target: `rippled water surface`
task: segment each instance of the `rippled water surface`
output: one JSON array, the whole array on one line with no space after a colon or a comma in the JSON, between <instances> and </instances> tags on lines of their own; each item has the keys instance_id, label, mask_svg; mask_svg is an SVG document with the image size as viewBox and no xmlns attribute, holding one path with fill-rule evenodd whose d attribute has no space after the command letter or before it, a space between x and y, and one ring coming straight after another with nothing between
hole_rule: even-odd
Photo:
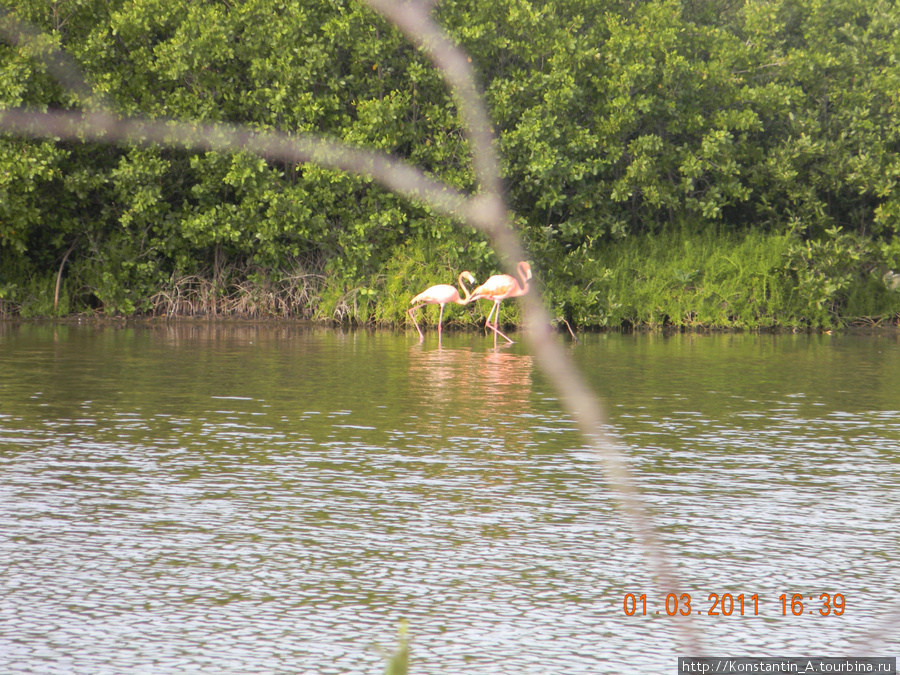
<instances>
[{"instance_id":1,"label":"rippled water surface","mask_svg":"<svg viewBox=\"0 0 900 675\"><path fill-rule=\"evenodd\" d=\"M481 334L434 336L312 330L283 325L213 324L129 327L0 324L0 671L18 673L380 673L397 642L398 621L408 619L413 673L675 673L679 630L686 623L716 655L897 655L900 650L900 572L897 567L900 464L900 343L895 336L702 336L590 335L566 347L604 400L680 580L678 589L654 588L646 555L634 543L593 453L585 449L523 342L497 351ZM711 593L744 596L744 615L709 615ZM691 595L691 616L667 616L668 591ZM822 593L844 596L844 615L821 616ZM625 594L647 597L647 616L624 614ZM791 613L794 593L803 594L803 614Z\"/></svg>"}]
</instances>

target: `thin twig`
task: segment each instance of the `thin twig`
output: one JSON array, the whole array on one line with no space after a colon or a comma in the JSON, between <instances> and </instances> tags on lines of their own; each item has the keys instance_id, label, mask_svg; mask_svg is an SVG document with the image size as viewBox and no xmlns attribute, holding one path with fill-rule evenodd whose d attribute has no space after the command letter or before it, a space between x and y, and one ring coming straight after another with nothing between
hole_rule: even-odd
<instances>
[{"instance_id":1,"label":"thin twig","mask_svg":"<svg viewBox=\"0 0 900 675\"><path fill-rule=\"evenodd\" d=\"M551 321L540 299L539 290L522 297L530 323L528 334L536 360L562 398L563 402L598 455L607 474L618 495L621 505L645 552L657 584L667 593L679 588L642 498L626 465L623 450L609 431L606 415L599 400L552 335L544 329ZM435 63L442 69L467 122L475 126L470 130L471 148L479 180L483 179L482 172L490 174L480 186L487 206L481 216L491 222L468 222L486 232L512 272L516 261L526 258L518 238L513 231L501 193L493 140L481 98L477 93L473 73L465 53L449 40L430 15L430 2L399 2L388 0L369 0L370 3L399 25L408 35L413 34ZM684 647L692 654L702 654L696 631L687 623L679 622Z\"/></svg>"},{"instance_id":2,"label":"thin twig","mask_svg":"<svg viewBox=\"0 0 900 675\"><path fill-rule=\"evenodd\" d=\"M51 137L110 143L155 144L192 150L249 151L267 158L299 163L310 163L372 178L385 187L416 202L427 203L433 210L485 232L511 272L516 261L527 257L511 225L502 195L490 127L466 55L450 41L430 15L430 3L372 1L370 2L413 38L442 70L467 125L474 166L481 192L471 197L425 175L422 171L388 156L309 134L290 135L272 132L254 132L239 126L199 124L137 118L121 118L106 110L84 114L76 112L40 112L18 108L0 112L0 129L30 137ZM642 498L626 464L623 449L610 432L602 404L552 334L544 328L552 321L540 301L540 290L537 283L534 292L522 297L529 323L528 334L536 360L598 456L648 560L658 587L668 593L679 588ZM679 621L683 645L688 653L702 655L694 627ZM345 304L334 309L335 317L342 317L349 308Z\"/></svg>"},{"instance_id":3,"label":"thin twig","mask_svg":"<svg viewBox=\"0 0 900 675\"><path fill-rule=\"evenodd\" d=\"M61 281L64 267L68 258L74 249L78 240L77 236L63 256L59 269L56 280L54 299L54 312L57 310L58 306Z\"/></svg>"}]
</instances>

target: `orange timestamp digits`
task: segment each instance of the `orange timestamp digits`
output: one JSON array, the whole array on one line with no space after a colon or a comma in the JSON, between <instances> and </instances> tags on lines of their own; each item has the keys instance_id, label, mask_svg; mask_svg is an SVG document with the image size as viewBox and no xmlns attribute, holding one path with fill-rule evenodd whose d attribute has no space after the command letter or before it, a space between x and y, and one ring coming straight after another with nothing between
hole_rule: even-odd
<instances>
[{"instance_id":1,"label":"orange timestamp digits","mask_svg":"<svg viewBox=\"0 0 900 675\"><path fill-rule=\"evenodd\" d=\"M760 595L756 593L751 595L726 593L710 593L705 604L701 607L696 607L691 595L687 593L671 593L659 598L659 610L649 606L647 594L625 593L623 600L623 610L626 616L657 614L655 615L682 616L703 615L710 616L759 616ZM814 595L806 596L797 592L790 595L785 593L780 596L782 616L788 616L788 611L795 616L807 615L842 616L846 607L844 595L840 593L821 593L818 597Z\"/></svg>"},{"instance_id":2,"label":"orange timestamp digits","mask_svg":"<svg viewBox=\"0 0 900 675\"><path fill-rule=\"evenodd\" d=\"M749 613L752 605L753 615L758 615L759 601L758 593L749 596L745 605L745 594L734 595L730 593L719 594L715 593L710 593L707 600L708 604L705 608L693 609L691 595L687 593L679 594L671 593L665 596L664 611L668 616L700 614L705 614L709 616L730 616L736 613L740 616L745 616L745 609ZM624 595L623 607L624 612L628 617L636 614L647 615L647 594L636 596L630 592ZM655 614L661 614L663 610L657 610Z\"/></svg>"},{"instance_id":3,"label":"orange timestamp digits","mask_svg":"<svg viewBox=\"0 0 900 675\"><path fill-rule=\"evenodd\" d=\"M832 595L825 593L821 593L818 599L821 603L821 606L808 611L809 614L814 614L817 610L820 615L825 616L832 614L836 616L843 615L845 608L845 600L843 594L839 593ZM792 614L796 616L804 615L804 608L803 601L806 597L801 594L795 593L791 597L789 602L787 594L782 594L779 598L782 604L782 615L786 617L788 608L790 608ZM807 596L810 602L814 601L814 596Z\"/></svg>"}]
</instances>

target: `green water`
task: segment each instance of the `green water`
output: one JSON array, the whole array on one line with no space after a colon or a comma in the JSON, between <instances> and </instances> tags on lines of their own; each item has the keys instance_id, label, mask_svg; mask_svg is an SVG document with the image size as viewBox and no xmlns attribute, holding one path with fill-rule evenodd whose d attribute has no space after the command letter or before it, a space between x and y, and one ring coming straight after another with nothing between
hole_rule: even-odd
<instances>
[{"instance_id":1,"label":"green water","mask_svg":"<svg viewBox=\"0 0 900 675\"><path fill-rule=\"evenodd\" d=\"M657 589L592 452L585 448L522 342L499 350L480 333L425 335L304 329L291 324L184 324L150 327L0 324L0 650L0 671L47 673L378 673L396 640L398 621L408 619L415 673L563 673L676 672L677 622L689 623L710 651L730 656L897 654L896 621L900 436L900 344L894 336L647 336L589 335L565 346L603 399L679 578L678 595L691 594L691 616L668 617L663 589ZM745 595L745 614L709 615L711 594ZM845 598L842 616L819 614L822 593ZM624 614L625 594L647 594L648 613ZM805 597L801 616L789 610L794 592Z\"/></svg>"}]
</instances>

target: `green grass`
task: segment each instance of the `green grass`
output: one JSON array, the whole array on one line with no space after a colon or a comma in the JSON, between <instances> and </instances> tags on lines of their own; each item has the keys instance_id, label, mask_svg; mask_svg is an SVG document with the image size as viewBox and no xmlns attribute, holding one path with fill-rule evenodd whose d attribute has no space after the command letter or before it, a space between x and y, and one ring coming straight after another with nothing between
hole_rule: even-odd
<instances>
[{"instance_id":1,"label":"green grass","mask_svg":"<svg viewBox=\"0 0 900 675\"><path fill-rule=\"evenodd\" d=\"M896 260L876 245L837 235L812 247L791 234L769 234L753 231L744 234L722 233L713 228L684 229L628 238L605 247L570 277L571 289L554 288L557 313L570 315L578 324L585 324L583 317L602 317L598 323L609 326L673 327L723 329L796 328L829 328L854 321L860 317L895 316L900 312L900 293L890 290L881 277Z\"/></svg>"},{"instance_id":2,"label":"green grass","mask_svg":"<svg viewBox=\"0 0 900 675\"><path fill-rule=\"evenodd\" d=\"M779 269L790 244L785 237L768 237L754 233L741 237L719 235L712 230L696 233L683 231L629 239L606 251L598 262L612 272L608 279L608 294L618 300L617 305L609 314L609 323L657 326L663 325L754 328L775 325L790 314L790 292Z\"/></svg>"},{"instance_id":3,"label":"green grass","mask_svg":"<svg viewBox=\"0 0 900 675\"><path fill-rule=\"evenodd\" d=\"M594 245L554 260L535 254L531 261L552 317L580 327L665 327L708 329L826 329L854 323L873 325L897 322L900 312L900 243L881 242L831 230L818 240L802 240L790 233L724 232L714 227L683 227ZM216 275L174 275L146 297L114 278L131 307L151 314L220 317L296 317L314 320L413 328L407 313L412 296L437 283L456 285L458 273L468 268L481 283L498 268L486 243L460 235L439 240L413 239L393 249L380 269L361 279L351 279L322 261L278 269L225 263ZM63 278L58 309L54 309L55 274L39 277L9 268L0 280L0 316L57 316L81 312L129 313L121 305L86 304L94 287L75 274ZM474 326L482 323L490 304L484 302L462 307L450 304L445 311L446 326ZM522 322L520 303L506 302L501 305L501 323L516 324ZM419 324L433 327L439 315L437 305L419 309Z\"/></svg>"}]
</instances>

